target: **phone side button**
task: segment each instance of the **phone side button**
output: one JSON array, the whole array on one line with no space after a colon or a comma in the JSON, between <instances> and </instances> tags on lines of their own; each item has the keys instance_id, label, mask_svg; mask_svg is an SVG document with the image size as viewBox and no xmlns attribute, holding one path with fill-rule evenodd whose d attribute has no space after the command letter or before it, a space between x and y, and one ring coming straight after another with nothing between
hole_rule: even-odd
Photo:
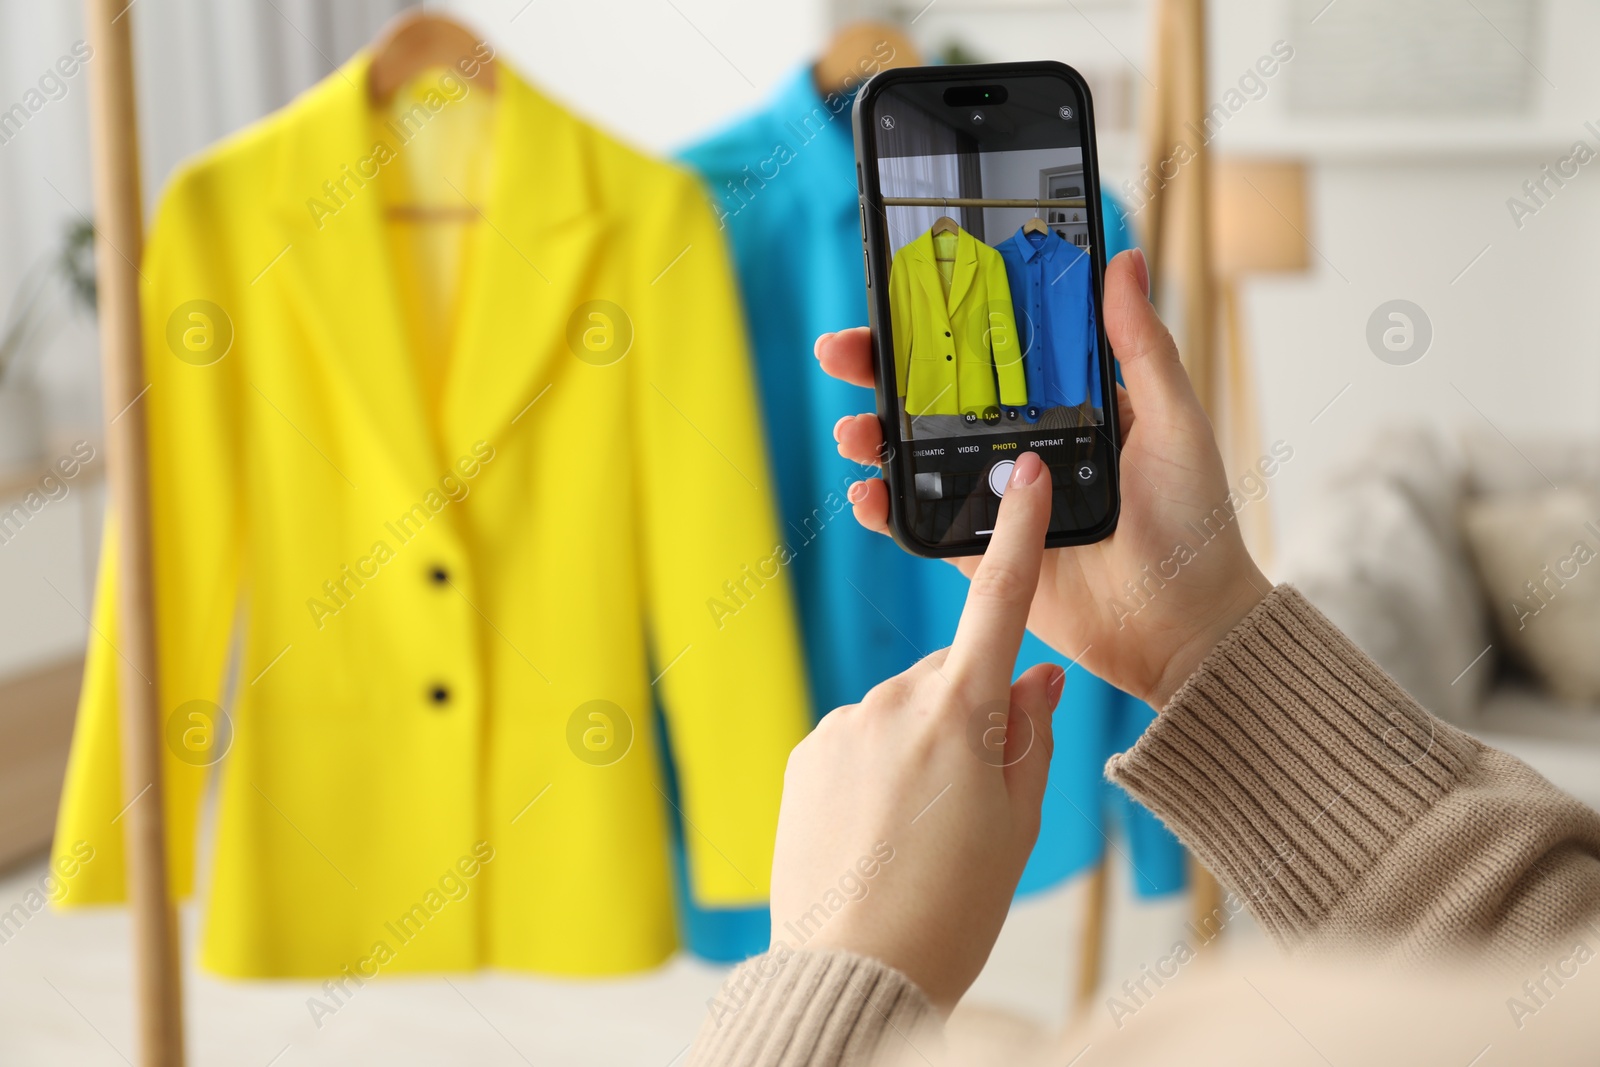
<instances>
[{"instance_id":1,"label":"phone side button","mask_svg":"<svg viewBox=\"0 0 1600 1067\"><path fill-rule=\"evenodd\" d=\"M871 287L871 270L870 257L865 248L863 252L864 266L864 271L866 279L866 285L869 290Z\"/></svg>"}]
</instances>

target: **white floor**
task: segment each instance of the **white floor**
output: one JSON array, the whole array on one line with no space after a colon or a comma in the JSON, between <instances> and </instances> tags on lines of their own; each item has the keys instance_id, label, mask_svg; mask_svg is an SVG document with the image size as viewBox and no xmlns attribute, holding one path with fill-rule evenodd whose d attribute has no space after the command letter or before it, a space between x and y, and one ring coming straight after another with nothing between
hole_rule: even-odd
<instances>
[{"instance_id":1,"label":"white floor","mask_svg":"<svg viewBox=\"0 0 1600 1067\"><path fill-rule=\"evenodd\" d=\"M315 1024L305 1002L318 990L312 982L224 982L189 969L185 986L190 1062L198 1067L291 1067L377 1062L398 1067L445 1063L669 1066L681 1060L725 971L682 956L655 973L622 980L576 983L497 973L445 979L381 979L358 990L343 1008ZM0 1064L119 1065L135 1060L128 922L122 909L58 914L46 908L0 948ZM1082 880L1017 904L969 1003L1007 1008L1046 1025L1066 1018L1086 887ZM1168 950L1189 916L1185 897L1142 903L1128 899L1113 864L1106 978L1113 986ZM21 899L43 874L42 862L0 877L0 911ZM187 954L192 958L196 914L191 907L184 912ZM1239 938L1259 936L1239 925Z\"/></svg>"},{"instance_id":2,"label":"white floor","mask_svg":"<svg viewBox=\"0 0 1600 1067\"><path fill-rule=\"evenodd\" d=\"M627 1065L670 1067L681 1060L725 971L682 956L657 972L628 979L580 983L495 973L470 978L378 980L360 989L338 1012L315 1023L306 1002L319 988L311 982L223 982L190 969L185 979L190 1062L198 1067L290 1067L379 1063L396 1066L469 1063L489 1067L504 1064ZM85 1067L131 1063L135 1057L128 922L121 909L58 914L46 908L0 946L0 1064L68 1064ZM1080 880L1015 905L993 955L966 1002L976 1008L998 1008L1048 1026L1067 1020L1087 886ZM1108 896L1112 903L1103 977L1108 992L1170 950L1190 916L1186 897L1139 903L1128 896L1122 861L1113 861ZM1488 736L1591 805L1600 804L1600 755L1593 747ZM0 913L19 902L44 873L42 861L0 876ZM1227 929L1223 943L1229 952L1261 943L1261 932L1242 915ZM197 915L191 906L184 912L187 954L192 958ZM1088 1010L1103 1011L1104 996Z\"/></svg>"}]
</instances>

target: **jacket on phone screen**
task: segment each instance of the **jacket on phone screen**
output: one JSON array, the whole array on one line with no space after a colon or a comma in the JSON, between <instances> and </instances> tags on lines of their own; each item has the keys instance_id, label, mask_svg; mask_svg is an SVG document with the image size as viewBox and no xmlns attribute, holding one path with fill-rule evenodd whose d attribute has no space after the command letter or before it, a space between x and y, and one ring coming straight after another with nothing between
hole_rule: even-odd
<instances>
[{"instance_id":1,"label":"jacket on phone screen","mask_svg":"<svg viewBox=\"0 0 1600 1067\"><path fill-rule=\"evenodd\" d=\"M1005 266L998 252L959 229L948 290L940 272L931 231L924 233L895 254L890 271L891 324L899 395L905 398L908 415L987 415L1003 404L1020 407L1029 401Z\"/></svg>"},{"instance_id":2,"label":"jacket on phone screen","mask_svg":"<svg viewBox=\"0 0 1600 1067\"><path fill-rule=\"evenodd\" d=\"M1046 408L1092 403L1097 409L1103 405L1097 357L1097 331L1092 294L1091 266L1089 253L1051 231L1029 234L1020 229L997 248L1004 262L1022 345L1028 399L1022 413L1027 422L1036 422Z\"/></svg>"}]
</instances>

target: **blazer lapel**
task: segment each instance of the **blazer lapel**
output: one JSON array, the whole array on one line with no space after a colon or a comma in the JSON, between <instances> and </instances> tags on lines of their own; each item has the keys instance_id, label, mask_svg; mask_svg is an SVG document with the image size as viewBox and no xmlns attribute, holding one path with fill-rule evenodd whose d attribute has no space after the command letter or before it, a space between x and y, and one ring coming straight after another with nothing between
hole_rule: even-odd
<instances>
[{"instance_id":1,"label":"blazer lapel","mask_svg":"<svg viewBox=\"0 0 1600 1067\"><path fill-rule=\"evenodd\" d=\"M569 321L582 303L595 298L626 302L626 294L595 290L607 219L594 203L593 132L501 65L493 141L494 162L489 197L469 242L463 268L455 342L447 371L442 416L443 444L451 457L464 453L477 439L496 443L503 432L576 358L568 349Z\"/></svg>"},{"instance_id":2,"label":"blazer lapel","mask_svg":"<svg viewBox=\"0 0 1600 1067\"><path fill-rule=\"evenodd\" d=\"M940 279L937 260L930 231L926 231L903 248L899 254L911 256L914 276L922 287L929 307L934 310L940 321L939 325L948 327L949 317L944 289Z\"/></svg>"},{"instance_id":3,"label":"blazer lapel","mask_svg":"<svg viewBox=\"0 0 1600 1067\"><path fill-rule=\"evenodd\" d=\"M299 100L281 128L282 258L259 281L280 287L320 358L320 365L408 484L433 481L476 440L494 441L551 380L566 349L567 321L581 302L618 295L592 292L604 226L592 202L593 181L588 129L500 65L493 130L493 177L463 258L454 341L447 360L439 439L432 434L401 314L378 187L360 177L376 153L364 91L369 56L361 52ZM405 148L396 134L387 138L387 166Z\"/></svg>"},{"instance_id":4,"label":"blazer lapel","mask_svg":"<svg viewBox=\"0 0 1600 1067\"><path fill-rule=\"evenodd\" d=\"M958 233L956 260L950 290L948 308L952 312L959 307L971 286L975 275L977 266L976 239L962 228Z\"/></svg>"},{"instance_id":5,"label":"blazer lapel","mask_svg":"<svg viewBox=\"0 0 1600 1067\"><path fill-rule=\"evenodd\" d=\"M362 52L308 92L283 117L276 134L284 139L278 186L281 190L282 258L251 283L278 286L316 353L331 387L343 394L345 409L357 412L400 476L410 482L437 479L439 462L428 426L402 322L384 229L379 188L364 177L385 163L373 140L364 90L369 57ZM387 152L405 151L391 140Z\"/></svg>"}]
</instances>

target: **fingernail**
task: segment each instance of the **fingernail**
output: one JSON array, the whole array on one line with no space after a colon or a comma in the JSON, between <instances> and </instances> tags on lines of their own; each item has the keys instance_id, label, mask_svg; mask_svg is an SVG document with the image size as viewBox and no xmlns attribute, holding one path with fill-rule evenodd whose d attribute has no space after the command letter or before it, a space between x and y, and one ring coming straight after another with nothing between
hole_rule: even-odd
<instances>
[{"instance_id":1,"label":"fingernail","mask_svg":"<svg viewBox=\"0 0 1600 1067\"><path fill-rule=\"evenodd\" d=\"M1009 484L1011 486L1025 486L1034 482L1037 478L1042 465L1041 461L1037 454L1031 451L1023 454L1015 462Z\"/></svg>"},{"instance_id":2,"label":"fingernail","mask_svg":"<svg viewBox=\"0 0 1600 1067\"><path fill-rule=\"evenodd\" d=\"M867 494L867 484L863 481L857 481L852 484L847 492L847 497L851 503L861 503L865 498Z\"/></svg>"},{"instance_id":3,"label":"fingernail","mask_svg":"<svg viewBox=\"0 0 1600 1067\"><path fill-rule=\"evenodd\" d=\"M820 350L823 344L834 336L834 332L828 332L819 335L814 343L813 354L815 358L820 358Z\"/></svg>"},{"instance_id":4,"label":"fingernail","mask_svg":"<svg viewBox=\"0 0 1600 1067\"><path fill-rule=\"evenodd\" d=\"M1057 667L1054 676L1047 687L1050 710L1054 711L1062 697L1066 672L1064 668Z\"/></svg>"},{"instance_id":5,"label":"fingernail","mask_svg":"<svg viewBox=\"0 0 1600 1067\"><path fill-rule=\"evenodd\" d=\"M841 435L842 427L854 417L850 415L846 415L838 420L833 427L833 437L836 442L841 441Z\"/></svg>"},{"instance_id":6,"label":"fingernail","mask_svg":"<svg viewBox=\"0 0 1600 1067\"><path fill-rule=\"evenodd\" d=\"M1135 247L1132 251L1136 276L1143 292L1148 301L1150 294L1150 280L1148 264L1142 249Z\"/></svg>"}]
</instances>

